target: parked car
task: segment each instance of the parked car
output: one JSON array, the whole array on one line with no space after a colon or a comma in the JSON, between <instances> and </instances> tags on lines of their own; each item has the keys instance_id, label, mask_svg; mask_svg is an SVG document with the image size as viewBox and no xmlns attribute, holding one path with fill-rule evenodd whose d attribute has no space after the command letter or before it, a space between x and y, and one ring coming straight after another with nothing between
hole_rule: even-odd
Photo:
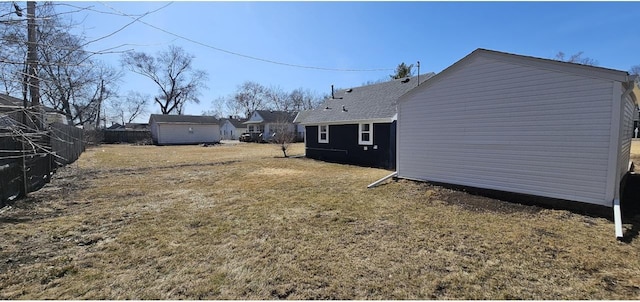
<instances>
[{"instance_id":1,"label":"parked car","mask_svg":"<svg viewBox=\"0 0 640 302\"><path fill-rule=\"evenodd\" d=\"M241 142L250 142L251 140L251 134L249 133L242 133L244 134L240 135L239 140Z\"/></svg>"}]
</instances>

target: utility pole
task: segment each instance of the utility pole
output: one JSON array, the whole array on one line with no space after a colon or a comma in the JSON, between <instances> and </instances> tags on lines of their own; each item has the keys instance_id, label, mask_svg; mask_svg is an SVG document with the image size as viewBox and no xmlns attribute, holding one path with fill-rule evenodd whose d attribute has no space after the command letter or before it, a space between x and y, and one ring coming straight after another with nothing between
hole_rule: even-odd
<instances>
[{"instance_id":1,"label":"utility pole","mask_svg":"<svg viewBox=\"0 0 640 302\"><path fill-rule=\"evenodd\" d=\"M37 73L38 64L37 53L37 32L35 16L36 12L36 1L27 1L27 21L28 39L27 46L28 50L27 55L28 79L29 92L31 100L31 106L38 106L40 103L39 96L39 81Z\"/></svg>"},{"instance_id":2,"label":"utility pole","mask_svg":"<svg viewBox=\"0 0 640 302\"><path fill-rule=\"evenodd\" d=\"M96 130L98 130L100 125L101 115L101 111L103 100L103 95L105 91L104 84L104 80L101 80L101 83L99 89L99 93L98 100L97 98L98 104L97 115L95 125Z\"/></svg>"}]
</instances>

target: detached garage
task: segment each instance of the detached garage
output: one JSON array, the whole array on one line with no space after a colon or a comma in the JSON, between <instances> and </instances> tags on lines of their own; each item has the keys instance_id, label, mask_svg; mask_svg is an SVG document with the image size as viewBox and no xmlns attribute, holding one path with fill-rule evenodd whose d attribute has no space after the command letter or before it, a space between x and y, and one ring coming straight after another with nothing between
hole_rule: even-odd
<instances>
[{"instance_id":1,"label":"detached garage","mask_svg":"<svg viewBox=\"0 0 640 302\"><path fill-rule=\"evenodd\" d=\"M398 102L397 147L397 176L401 178L430 181L539 196L598 205L614 208L616 236L622 237L622 225L619 209L619 195L621 178L628 173L634 109L637 105L637 96L632 91L635 86L634 79L628 72L478 49L402 97Z\"/></svg>"},{"instance_id":2,"label":"detached garage","mask_svg":"<svg viewBox=\"0 0 640 302\"><path fill-rule=\"evenodd\" d=\"M220 129L219 122L215 117L209 116L177 115L167 115L151 114L149 121L153 142L158 145L187 144L212 143L216 143L220 141Z\"/></svg>"}]
</instances>

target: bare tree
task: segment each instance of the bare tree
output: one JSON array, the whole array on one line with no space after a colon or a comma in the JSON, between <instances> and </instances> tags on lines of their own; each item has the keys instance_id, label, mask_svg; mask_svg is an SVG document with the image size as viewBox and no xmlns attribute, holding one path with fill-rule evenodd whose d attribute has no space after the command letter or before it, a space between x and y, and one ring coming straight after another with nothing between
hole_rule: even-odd
<instances>
[{"instance_id":1,"label":"bare tree","mask_svg":"<svg viewBox=\"0 0 640 302\"><path fill-rule=\"evenodd\" d=\"M193 68L193 62L194 56L186 52L180 47L171 45L168 50L159 52L156 57L154 57L143 52L128 52L122 56L122 62L124 66L128 67L130 71L139 74L152 80L159 87L159 94L153 99L160 107L162 114L169 114L173 112L182 114L186 103L190 102L199 103L198 95L201 88L206 88L206 83L208 76L207 72L203 70L198 70Z\"/></svg>"},{"instance_id":2,"label":"bare tree","mask_svg":"<svg viewBox=\"0 0 640 302\"><path fill-rule=\"evenodd\" d=\"M212 106L210 110L204 112L217 114L220 116L224 116L223 112L229 115L240 115L245 113L243 110L232 96L220 96L211 102Z\"/></svg>"},{"instance_id":3,"label":"bare tree","mask_svg":"<svg viewBox=\"0 0 640 302\"><path fill-rule=\"evenodd\" d=\"M201 115L204 116L212 116L216 118L218 118L222 117L222 113L218 110L214 109L208 109L210 110L205 110L201 112Z\"/></svg>"},{"instance_id":4,"label":"bare tree","mask_svg":"<svg viewBox=\"0 0 640 302\"><path fill-rule=\"evenodd\" d=\"M295 142L296 136L295 129L295 125L293 125L286 119L283 118L278 120L275 124L271 124L273 135L271 142L278 145L283 154L284 158L288 157L287 151L291 143Z\"/></svg>"},{"instance_id":5,"label":"bare tree","mask_svg":"<svg viewBox=\"0 0 640 302\"><path fill-rule=\"evenodd\" d=\"M125 98L114 98L110 103L110 114L112 117L123 125L133 122L136 118L143 114L147 112L147 108L148 102L151 98L151 96L142 94L138 92L129 91Z\"/></svg>"},{"instance_id":6,"label":"bare tree","mask_svg":"<svg viewBox=\"0 0 640 302\"><path fill-rule=\"evenodd\" d=\"M599 65L597 61L591 58L587 57L582 57L584 51L580 51L568 57L566 57L565 53L561 51L559 51L556 55L554 59L559 61L563 61L565 62L581 64L586 65L595 66Z\"/></svg>"},{"instance_id":7,"label":"bare tree","mask_svg":"<svg viewBox=\"0 0 640 302\"><path fill-rule=\"evenodd\" d=\"M631 67L629 72L630 74L638 76L636 79L636 82L639 86L640 84L640 65L636 65Z\"/></svg>"},{"instance_id":8,"label":"bare tree","mask_svg":"<svg viewBox=\"0 0 640 302\"><path fill-rule=\"evenodd\" d=\"M75 23L69 18L64 18L55 11L53 2L45 2L36 6L37 12L37 41L37 65L36 80L32 83L38 83L41 103L47 105L64 112L70 122L77 125L86 123L97 124L100 119L100 111L103 101L112 95L117 89L117 82L121 74L117 71L91 58L93 54L84 50L84 46L88 44L83 36L75 35L70 33ZM3 46L0 50L0 83L5 93L14 96L22 92L22 98L26 99L27 92L32 81L27 81L27 69L25 63L27 54L26 49L27 42L26 15L22 14L15 20L0 20L0 42ZM9 9L19 11L23 10L15 1Z\"/></svg>"},{"instance_id":9,"label":"bare tree","mask_svg":"<svg viewBox=\"0 0 640 302\"><path fill-rule=\"evenodd\" d=\"M0 2L0 43L3 47L0 47L0 92L10 95L18 95L22 90L22 82L25 69L24 65L26 57L26 50L25 46L26 40L25 24L24 19L25 15L20 8L16 8L12 2Z\"/></svg>"},{"instance_id":10,"label":"bare tree","mask_svg":"<svg viewBox=\"0 0 640 302\"><path fill-rule=\"evenodd\" d=\"M247 81L237 87L236 92L229 96L224 97L219 97L211 102L213 107L218 113L222 111L232 115L243 115L247 117L257 110L298 111L312 109L318 106L322 102L322 97L308 89L300 88L294 90L288 93L278 86L273 86L268 88L256 82Z\"/></svg>"},{"instance_id":11,"label":"bare tree","mask_svg":"<svg viewBox=\"0 0 640 302\"><path fill-rule=\"evenodd\" d=\"M290 92L289 97L292 103L293 107L292 109L296 111L309 110L315 108L322 102L322 98L315 93L308 89L298 88Z\"/></svg>"},{"instance_id":12,"label":"bare tree","mask_svg":"<svg viewBox=\"0 0 640 302\"><path fill-rule=\"evenodd\" d=\"M117 84L123 74L111 67L90 59L87 53L80 48L76 50L73 46L78 46L80 42L79 38L64 32L59 32L54 35L50 35L49 47L40 47L41 59L49 64L42 64L40 75L42 87L42 96L44 103L64 112L68 120L72 121L74 125L98 124L100 120L100 114L104 101L114 96L117 90ZM72 48L62 49L63 45L72 46Z\"/></svg>"},{"instance_id":13,"label":"bare tree","mask_svg":"<svg viewBox=\"0 0 640 302\"><path fill-rule=\"evenodd\" d=\"M258 110L267 109L267 91L269 90L262 85L255 82L247 81L238 87L237 91L233 97L234 104L238 111L242 111L247 117L251 115L254 111Z\"/></svg>"},{"instance_id":14,"label":"bare tree","mask_svg":"<svg viewBox=\"0 0 640 302\"><path fill-rule=\"evenodd\" d=\"M266 89L265 93L265 97L267 102L267 106L268 108L280 111L290 111L293 107L293 103L288 93L285 92L281 87L277 86L273 86Z\"/></svg>"}]
</instances>

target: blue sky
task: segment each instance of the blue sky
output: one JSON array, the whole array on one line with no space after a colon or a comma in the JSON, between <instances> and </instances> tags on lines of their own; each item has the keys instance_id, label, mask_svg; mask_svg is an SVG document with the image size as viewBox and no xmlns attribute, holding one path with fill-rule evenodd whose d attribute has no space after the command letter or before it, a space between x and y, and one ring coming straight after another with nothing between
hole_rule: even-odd
<instances>
[{"instance_id":1,"label":"blue sky","mask_svg":"<svg viewBox=\"0 0 640 302\"><path fill-rule=\"evenodd\" d=\"M286 91L302 87L324 94L329 93L331 85L346 88L386 78L400 62L413 63L421 61L421 72L439 72L477 48L483 48L544 58L553 58L560 50L568 55L583 51L585 56L597 60L600 67L627 70L634 65L640 65L640 2L188 2L176 1L159 11L145 17L143 21L170 32L213 47L245 55L289 64L333 69L380 70L374 71L331 71L278 65L222 52L173 36L138 22L112 36L89 45L87 49L96 51L124 44L133 44L123 48L154 54L172 44L180 46L195 56L195 67L209 72L208 89L202 90L201 103L187 105L185 114L199 114L212 108L212 100L232 93L245 81L254 81L267 86L278 86ZM129 17L88 11L73 13L73 20L83 22L74 30L84 33L89 40L110 34L133 20ZM170 2L68 2L73 5L111 13L119 11L129 14L141 14L161 7ZM127 71L119 90L122 95L131 90L154 95L158 89L147 79ZM108 54L98 58L119 67L120 54ZM150 114L159 112L157 105L151 105Z\"/></svg>"}]
</instances>

